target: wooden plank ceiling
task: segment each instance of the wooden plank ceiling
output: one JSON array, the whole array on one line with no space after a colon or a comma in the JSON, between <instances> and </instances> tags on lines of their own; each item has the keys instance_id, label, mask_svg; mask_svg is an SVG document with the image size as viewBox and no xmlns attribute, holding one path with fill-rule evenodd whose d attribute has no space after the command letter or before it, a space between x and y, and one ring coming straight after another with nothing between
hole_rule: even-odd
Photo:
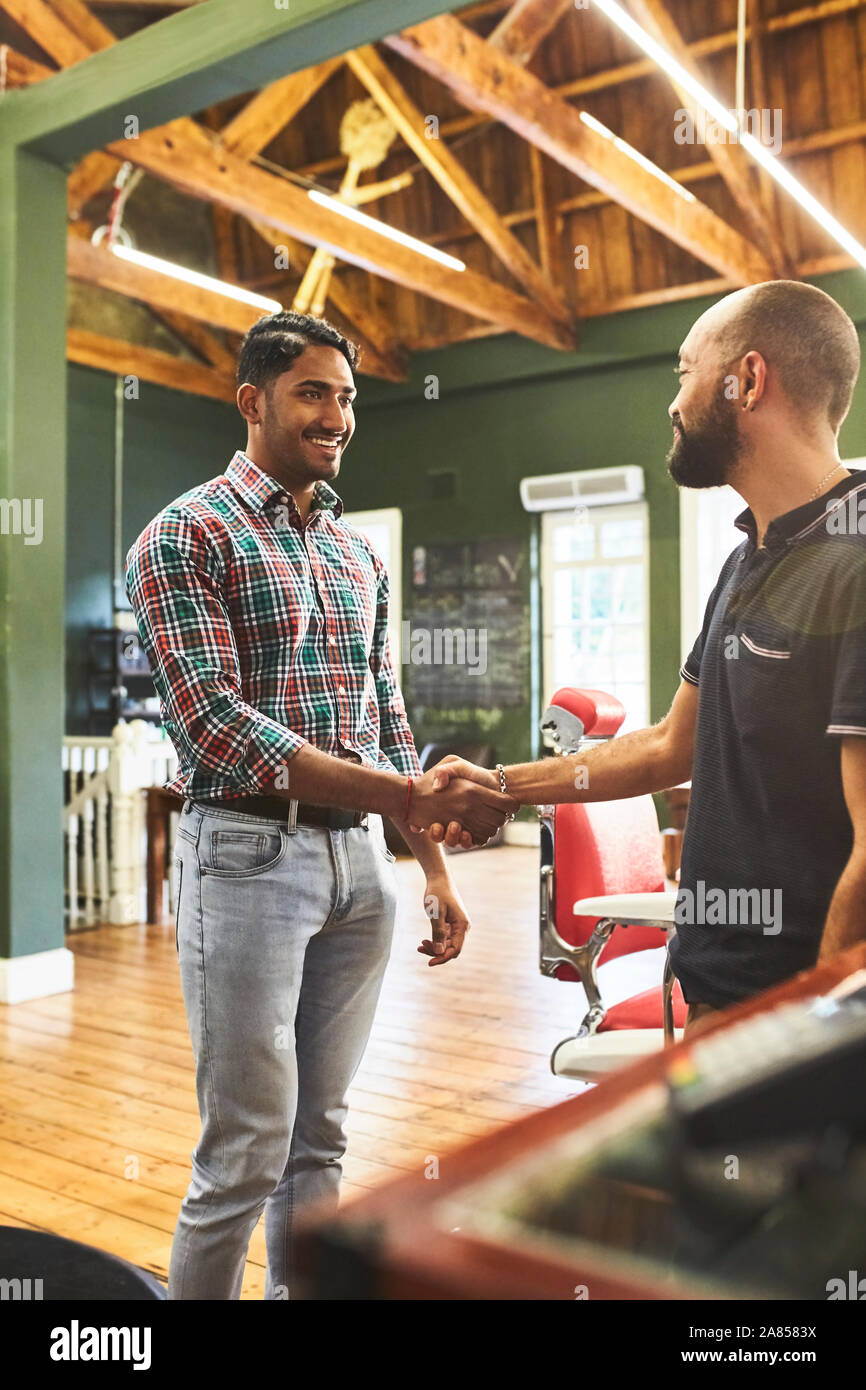
<instances>
[{"instance_id":1,"label":"wooden plank ceiling","mask_svg":"<svg viewBox=\"0 0 866 1390\"><path fill-rule=\"evenodd\" d=\"M316 246L334 258L324 313L363 344L363 371L400 381L410 353L475 337L513 331L566 352L577 346L581 319L705 294L778 276L811 276L853 263L737 146L677 142L675 112L689 102L595 7L577 9L572 0L487 0L328 62L86 157L69 175L69 276L87 290L91 310L101 296L124 296L140 305L122 338L95 332L80 304L70 318L69 359L232 401L232 364L240 337L260 311L123 262L89 238L108 219L115 175L126 158L142 173L127 206L140 249L158 254L171 238L159 192L172 189L174 221L207 205L207 245L186 263L291 305ZM857 238L866 238L866 0L749 0L745 106L780 112L781 157L792 171ZM164 0L0 0L0 89L37 83L181 7ZM630 12L732 109L734 105L737 0L630 0ZM348 169L339 131L347 107L371 96L396 128L385 160L360 176L358 200L368 214L464 261L465 271L439 264L313 202L307 189L336 193ZM689 191L688 201L580 118L586 111Z\"/></svg>"}]
</instances>

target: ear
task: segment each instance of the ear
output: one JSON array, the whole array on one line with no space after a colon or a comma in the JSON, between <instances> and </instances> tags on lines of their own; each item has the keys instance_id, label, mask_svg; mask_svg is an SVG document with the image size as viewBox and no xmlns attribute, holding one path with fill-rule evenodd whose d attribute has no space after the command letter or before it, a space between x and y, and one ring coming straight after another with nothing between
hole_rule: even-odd
<instances>
[{"instance_id":1,"label":"ear","mask_svg":"<svg viewBox=\"0 0 866 1390\"><path fill-rule=\"evenodd\" d=\"M239 387L236 398L237 406L240 413L250 426L262 424L262 409L264 393L261 389L246 381Z\"/></svg>"},{"instance_id":2,"label":"ear","mask_svg":"<svg viewBox=\"0 0 866 1390\"><path fill-rule=\"evenodd\" d=\"M763 397L767 388L767 364L761 353L752 349L743 357L740 370L740 398L743 410L752 411Z\"/></svg>"}]
</instances>

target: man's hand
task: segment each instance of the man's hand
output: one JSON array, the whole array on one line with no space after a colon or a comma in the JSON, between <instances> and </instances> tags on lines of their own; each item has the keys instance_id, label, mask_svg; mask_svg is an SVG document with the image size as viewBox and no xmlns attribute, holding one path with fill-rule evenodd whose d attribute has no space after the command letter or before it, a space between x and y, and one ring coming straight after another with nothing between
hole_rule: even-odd
<instances>
[{"instance_id":1,"label":"man's hand","mask_svg":"<svg viewBox=\"0 0 866 1390\"><path fill-rule=\"evenodd\" d=\"M459 956L470 924L464 904L449 875L445 873L428 875L425 890L425 911L431 923L432 939L424 939L418 948L418 952L430 956L429 965L435 967Z\"/></svg>"},{"instance_id":2,"label":"man's hand","mask_svg":"<svg viewBox=\"0 0 866 1390\"><path fill-rule=\"evenodd\" d=\"M438 792L444 790L452 779L457 777L474 782L495 791L499 791L499 778L495 771L479 767L460 758L456 755L448 755L431 769L434 774L434 784ZM436 843L443 843L452 848L459 847L470 848L474 842L469 834L456 819L446 823L440 820L431 825L429 831L430 838ZM514 811L518 810L518 804L514 803Z\"/></svg>"},{"instance_id":3,"label":"man's hand","mask_svg":"<svg viewBox=\"0 0 866 1390\"><path fill-rule=\"evenodd\" d=\"M425 829L433 825L454 822L459 828L456 844L462 843L462 835L465 831L474 843L485 843L519 807L519 803L501 793L496 783L460 776L454 767L455 763L487 778L483 770L457 759L451 759L446 772L440 763L413 784L408 817L411 826ZM444 829L436 842L444 838ZM437 791L437 785L441 780L442 788Z\"/></svg>"}]
</instances>

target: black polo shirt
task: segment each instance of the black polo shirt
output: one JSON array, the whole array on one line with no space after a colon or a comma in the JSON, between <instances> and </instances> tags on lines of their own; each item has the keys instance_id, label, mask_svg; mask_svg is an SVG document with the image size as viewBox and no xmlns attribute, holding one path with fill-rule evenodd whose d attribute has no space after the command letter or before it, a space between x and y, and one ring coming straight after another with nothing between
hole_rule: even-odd
<instances>
[{"instance_id":1,"label":"black polo shirt","mask_svg":"<svg viewBox=\"0 0 866 1390\"><path fill-rule=\"evenodd\" d=\"M772 520L759 550L753 513L747 508L736 520L748 538L728 557L707 606L702 631L680 673L700 690L689 814L684 838L676 932L670 958L687 1000L721 1007L748 998L815 963L830 901L852 849L853 832L841 782L841 737L866 735L866 472L857 471L820 498Z\"/></svg>"}]
</instances>

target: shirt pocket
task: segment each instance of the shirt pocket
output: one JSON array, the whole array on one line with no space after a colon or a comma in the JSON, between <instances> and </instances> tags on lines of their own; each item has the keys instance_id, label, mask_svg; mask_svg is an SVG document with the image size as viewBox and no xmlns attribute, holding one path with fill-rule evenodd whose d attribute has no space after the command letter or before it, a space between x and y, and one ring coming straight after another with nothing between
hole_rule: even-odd
<instances>
[{"instance_id":1,"label":"shirt pocket","mask_svg":"<svg viewBox=\"0 0 866 1390\"><path fill-rule=\"evenodd\" d=\"M738 638L748 652L752 653L756 657L771 661L779 661L790 660L792 654L789 648L782 645L771 645L761 644L752 639L745 631L741 631Z\"/></svg>"},{"instance_id":2,"label":"shirt pocket","mask_svg":"<svg viewBox=\"0 0 866 1390\"><path fill-rule=\"evenodd\" d=\"M333 591L333 599L337 606L341 628L361 645L366 656L372 652L377 606L377 588L374 577L363 574L353 579L343 578Z\"/></svg>"},{"instance_id":3,"label":"shirt pocket","mask_svg":"<svg viewBox=\"0 0 866 1390\"><path fill-rule=\"evenodd\" d=\"M740 745L749 750L749 756L789 759L804 718L804 706L810 700L808 664L805 672L802 649L792 647L790 636L784 629L754 625L735 629L736 641L726 649L727 683L731 709Z\"/></svg>"}]
</instances>

